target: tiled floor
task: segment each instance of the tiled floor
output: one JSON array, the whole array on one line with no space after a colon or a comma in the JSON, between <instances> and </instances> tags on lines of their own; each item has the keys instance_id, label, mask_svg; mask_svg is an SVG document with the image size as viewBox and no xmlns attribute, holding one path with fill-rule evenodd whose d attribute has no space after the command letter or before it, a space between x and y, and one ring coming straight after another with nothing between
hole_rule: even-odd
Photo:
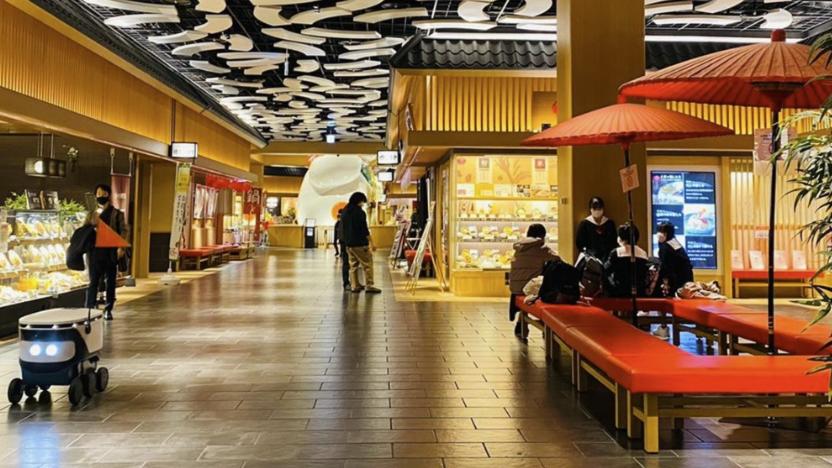
<instances>
[{"instance_id":1,"label":"tiled floor","mask_svg":"<svg viewBox=\"0 0 832 468\"><path fill-rule=\"evenodd\" d=\"M386 293L376 296L343 294L331 251L273 251L259 258L130 302L117 311L116 321L108 325L104 361L111 371L111 389L82 407L70 410L63 389L55 389L50 403L31 401L18 408L5 408L7 424L0 426L0 464L9 466L218 467L600 467L830 467L832 435L742 426L709 420L690 421L682 434L664 434L665 452L646 458L637 446L628 447L626 438L609 430L611 397L600 389L578 397L554 368L547 368L540 340L534 335L528 347L515 341L503 304L458 302L397 302L384 264L376 265ZM14 344L0 348L0 371L7 380L18 373Z\"/></svg>"}]
</instances>

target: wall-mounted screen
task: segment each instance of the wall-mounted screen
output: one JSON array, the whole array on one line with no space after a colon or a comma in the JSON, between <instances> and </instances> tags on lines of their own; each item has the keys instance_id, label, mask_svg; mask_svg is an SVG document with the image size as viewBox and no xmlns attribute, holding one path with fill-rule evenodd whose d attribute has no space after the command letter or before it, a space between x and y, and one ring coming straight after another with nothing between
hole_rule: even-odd
<instances>
[{"instance_id":1,"label":"wall-mounted screen","mask_svg":"<svg viewBox=\"0 0 832 468\"><path fill-rule=\"evenodd\" d=\"M391 171L382 171L378 172L377 176L379 182L392 182L394 178L394 171L390 170Z\"/></svg>"},{"instance_id":2,"label":"wall-mounted screen","mask_svg":"<svg viewBox=\"0 0 832 468\"><path fill-rule=\"evenodd\" d=\"M377 152L377 165L398 165L400 162L400 155L399 151L395 150L383 150Z\"/></svg>"},{"instance_id":3,"label":"wall-mounted screen","mask_svg":"<svg viewBox=\"0 0 832 468\"><path fill-rule=\"evenodd\" d=\"M173 142L170 147L170 157L176 159L195 159L198 155L198 144L191 142Z\"/></svg>"},{"instance_id":4,"label":"wall-mounted screen","mask_svg":"<svg viewBox=\"0 0 832 468\"><path fill-rule=\"evenodd\" d=\"M651 235L654 255L658 255L657 227L659 223L668 222L674 224L676 237L685 249L695 269L718 269L717 190L717 172L712 170L690 171L664 170L650 170L651 190Z\"/></svg>"}]
</instances>

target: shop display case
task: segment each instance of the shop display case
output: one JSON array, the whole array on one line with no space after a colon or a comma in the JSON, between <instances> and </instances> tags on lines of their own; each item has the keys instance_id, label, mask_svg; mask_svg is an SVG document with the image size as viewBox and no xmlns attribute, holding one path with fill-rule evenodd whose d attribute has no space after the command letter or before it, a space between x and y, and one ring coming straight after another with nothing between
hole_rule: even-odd
<instances>
[{"instance_id":1,"label":"shop display case","mask_svg":"<svg viewBox=\"0 0 832 468\"><path fill-rule=\"evenodd\" d=\"M556 250L558 239L558 199L556 165L553 157L527 156L455 155L451 163L453 179L450 204L451 270L451 288L455 294L466 296L502 296L508 294L505 279L513 257L513 244L523 238L530 224L539 223L547 227L547 244Z\"/></svg>"},{"instance_id":2,"label":"shop display case","mask_svg":"<svg viewBox=\"0 0 832 468\"><path fill-rule=\"evenodd\" d=\"M86 272L69 271L66 267L66 251L71 235L82 223L86 213L68 215L49 210L25 210L9 211L0 208L0 307L46 297L52 297L85 286L87 282Z\"/></svg>"}]
</instances>

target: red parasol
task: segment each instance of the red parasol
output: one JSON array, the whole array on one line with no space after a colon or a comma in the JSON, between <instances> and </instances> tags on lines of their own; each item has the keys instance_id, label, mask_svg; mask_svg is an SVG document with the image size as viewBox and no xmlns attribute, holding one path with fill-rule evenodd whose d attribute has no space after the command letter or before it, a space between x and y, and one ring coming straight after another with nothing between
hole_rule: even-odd
<instances>
[{"instance_id":1,"label":"red parasol","mask_svg":"<svg viewBox=\"0 0 832 468\"><path fill-rule=\"evenodd\" d=\"M731 129L700 119L659 107L624 103L609 106L586 113L559 124L525 140L523 144L527 146L542 146L546 147L592 145L620 144L624 151L625 167L630 167L629 148L632 143L730 135L734 133ZM632 321L636 321L636 290L635 275L636 261L634 250L631 256L631 275ZM631 190L627 190L627 195L629 224L634 227ZM634 230L631 230L630 246L635 247Z\"/></svg>"},{"instance_id":2,"label":"red parasol","mask_svg":"<svg viewBox=\"0 0 832 468\"><path fill-rule=\"evenodd\" d=\"M801 44L787 43L784 30L774 30L772 34L770 43L749 45L710 54L683 62L622 85L620 91L622 96L652 99L762 107L770 108L772 112L772 154L779 152L779 113L784 108L819 108L832 93L832 66L824 60L813 61L811 47ZM770 200L768 250L768 310L769 324L768 349L771 354L776 353L774 338L774 234L776 195L776 159L772 165L772 178Z\"/></svg>"},{"instance_id":3,"label":"red parasol","mask_svg":"<svg viewBox=\"0 0 832 468\"><path fill-rule=\"evenodd\" d=\"M96 230L96 237L95 248L124 248L129 247L129 243L104 222L99 219Z\"/></svg>"}]
</instances>

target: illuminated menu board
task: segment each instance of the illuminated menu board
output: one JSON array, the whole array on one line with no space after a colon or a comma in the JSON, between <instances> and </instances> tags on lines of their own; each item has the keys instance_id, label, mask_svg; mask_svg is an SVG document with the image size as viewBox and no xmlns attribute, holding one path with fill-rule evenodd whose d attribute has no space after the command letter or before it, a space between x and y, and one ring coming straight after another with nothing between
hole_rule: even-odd
<instances>
[{"instance_id":1,"label":"illuminated menu board","mask_svg":"<svg viewBox=\"0 0 832 468\"><path fill-rule=\"evenodd\" d=\"M652 218L651 233L653 241L654 255L658 255L657 227L660 223L667 222L674 224L676 237L685 248L694 268L699 269L717 269L717 221L716 198L716 171L688 171L650 170L652 201Z\"/></svg>"}]
</instances>

